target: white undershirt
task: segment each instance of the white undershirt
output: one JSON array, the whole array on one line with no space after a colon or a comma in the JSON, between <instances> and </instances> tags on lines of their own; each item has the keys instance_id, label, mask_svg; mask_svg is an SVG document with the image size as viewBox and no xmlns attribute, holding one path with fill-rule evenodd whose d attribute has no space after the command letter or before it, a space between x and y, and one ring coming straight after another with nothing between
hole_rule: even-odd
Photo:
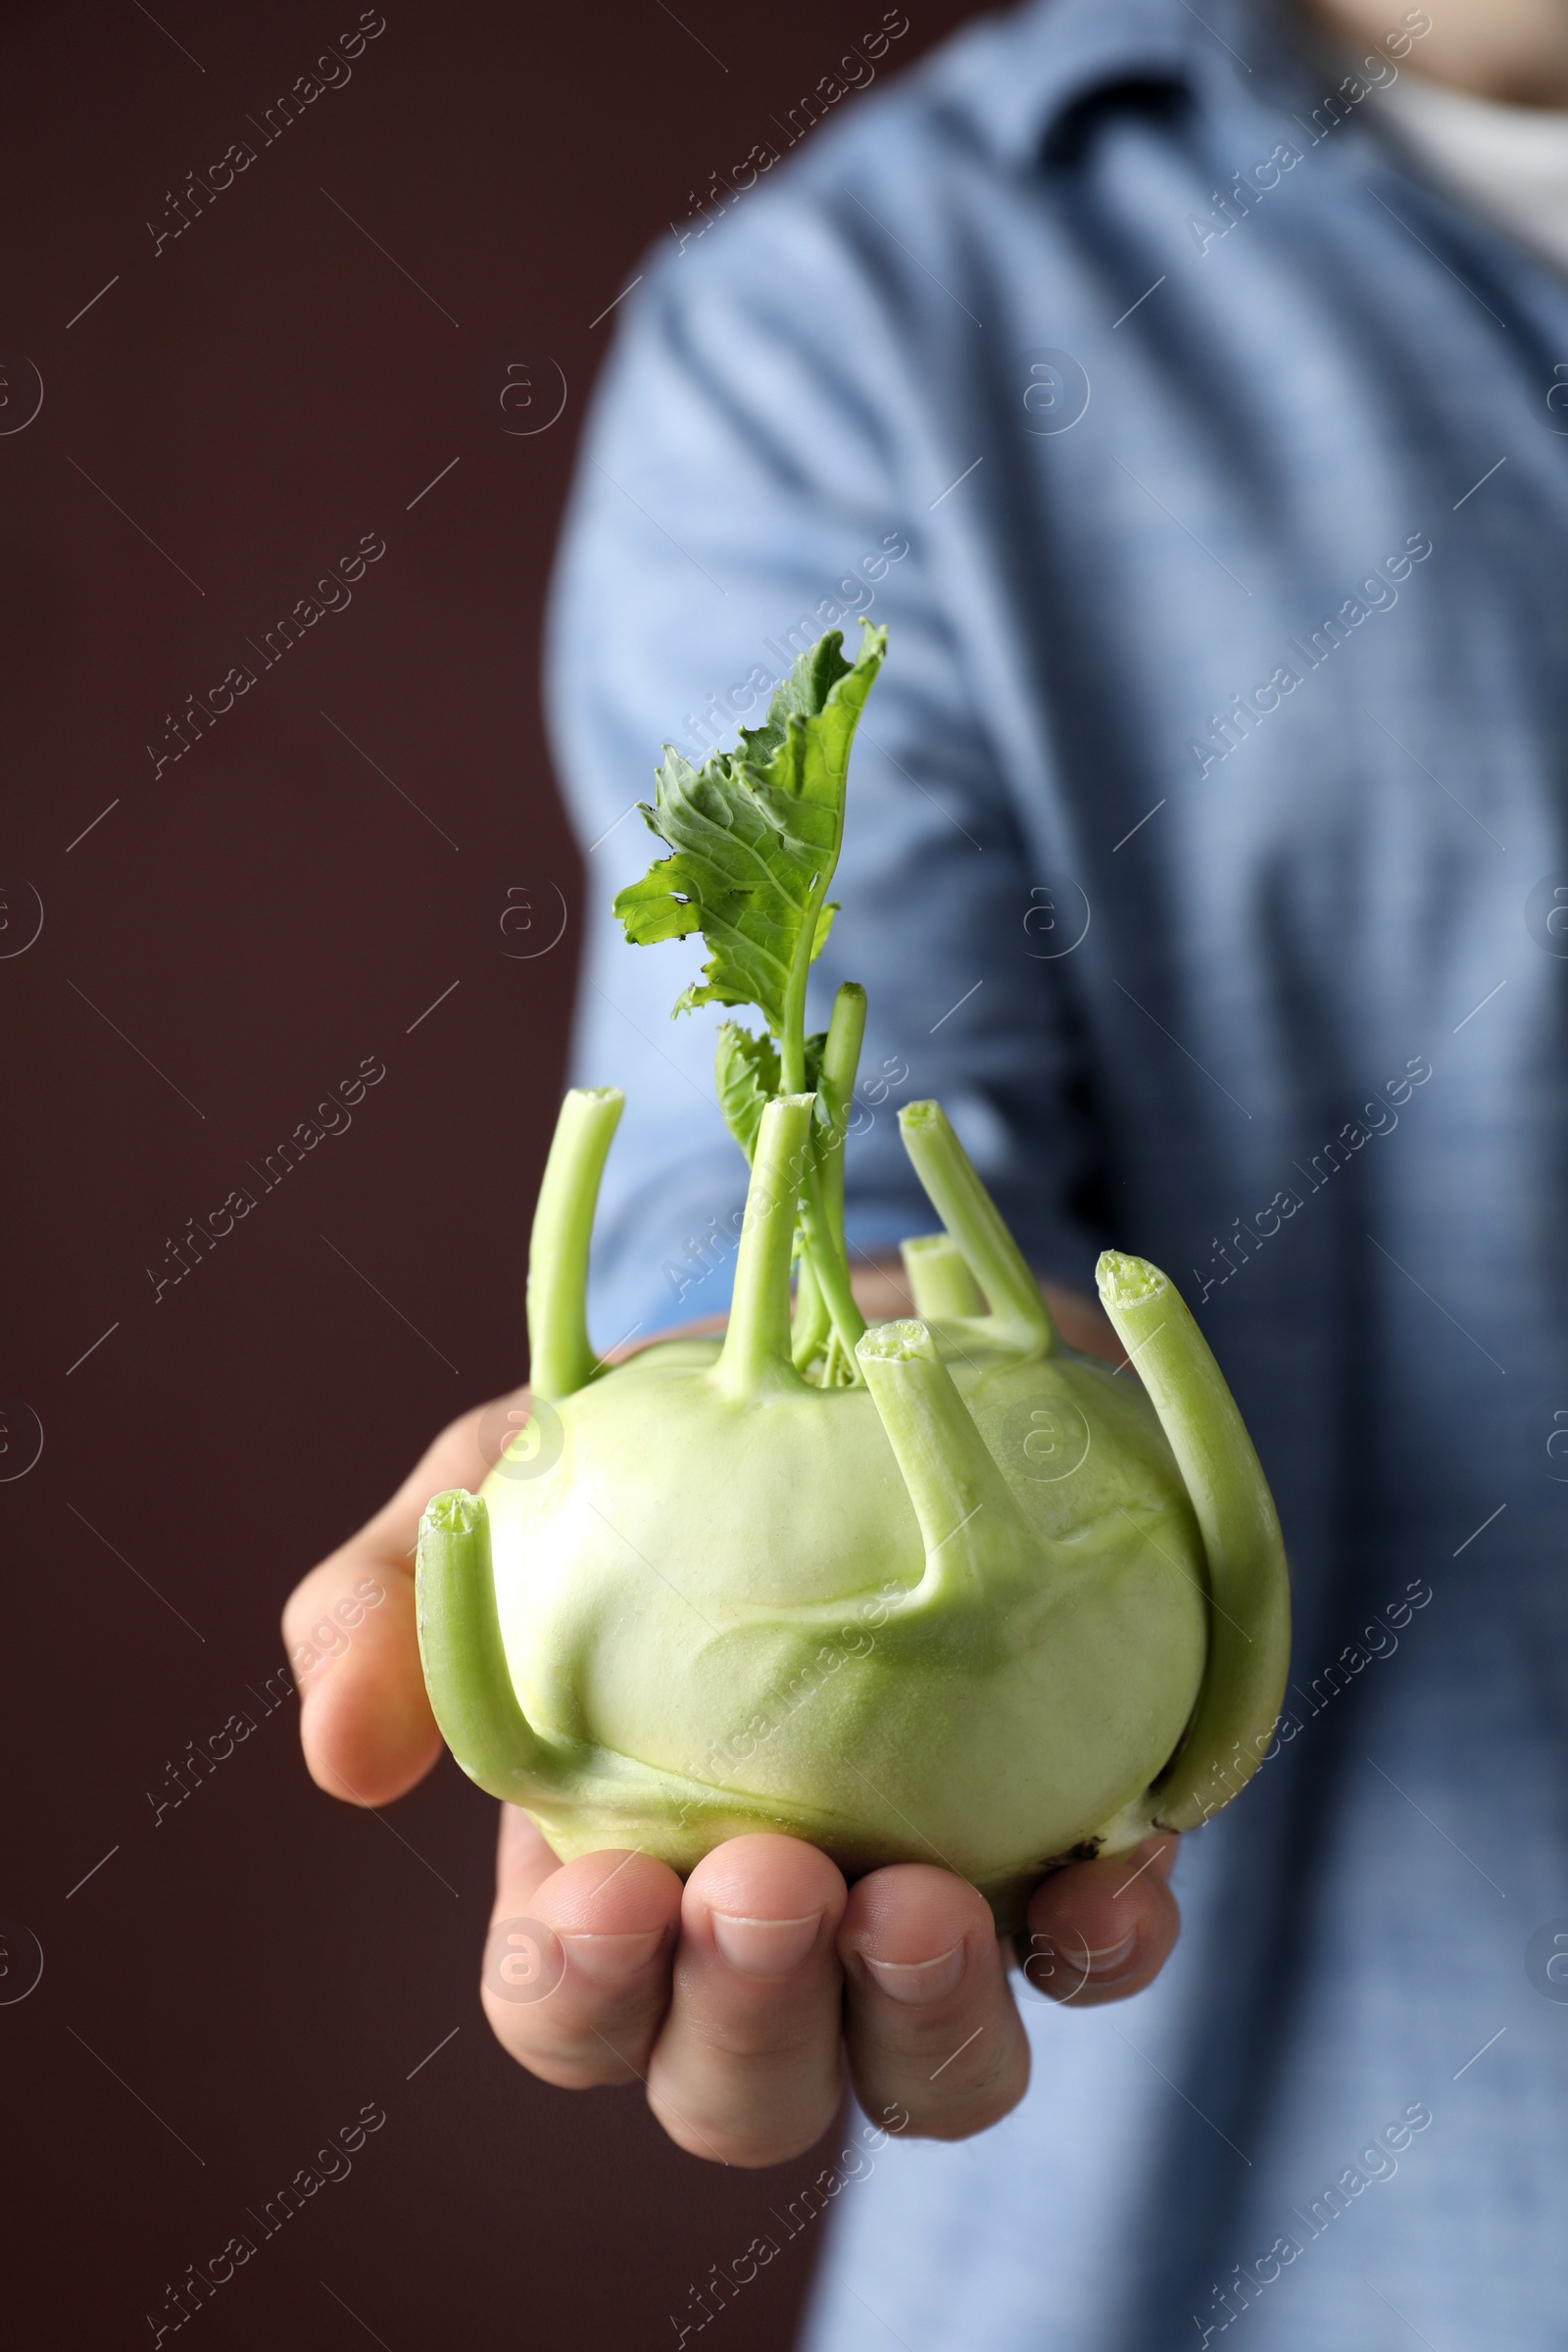
<instances>
[{"instance_id":1,"label":"white undershirt","mask_svg":"<svg viewBox=\"0 0 1568 2352\"><path fill-rule=\"evenodd\" d=\"M1387 125L1444 191L1494 220L1561 270L1568 272L1568 113L1495 103L1405 73L1372 92L1372 101Z\"/></svg>"}]
</instances>

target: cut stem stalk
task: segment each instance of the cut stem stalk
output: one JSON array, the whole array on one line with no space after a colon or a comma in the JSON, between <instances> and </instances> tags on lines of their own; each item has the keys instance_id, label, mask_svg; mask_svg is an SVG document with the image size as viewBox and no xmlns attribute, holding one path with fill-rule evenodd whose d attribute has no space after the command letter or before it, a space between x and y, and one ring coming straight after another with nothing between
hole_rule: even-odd
<instances>
[{"instance_id":1,"label":"cut stem stalk","mask_svg":"<svg viewBox=\"0 0 1568 2352\"><path fill-rule=\"evenodd\" d=\"M908 1604L970 1597L1010 1569L1028 1572L1031 1546L1027 1528L1010 1491L923 1322L906 1319L876 1326L859 1343L858 1359L919 1523L925 1550L925 1572Z\"/></svg>"},{"instance_id":2,"label":"cut stem stalk","mask_svg":"<svg viewBox=\"0 0 1568 2352\"><path fill-rule=\"evenodd\" d=\"M586 1331L586 1289L592 1228L604 1164L624 1102L620 1089L569 1090L564 1100L537 1202L530 1240L526 1297L531 1381L536 1395L559 1400L584 1386L599 1367Z\"/></svg>"},{"instance_id":3,"label":"cut stem stalk","mask_svg":"<svg viewBox=\"0 0 1568 2352\"><path fill-rule=\"evenodd\" d=\"M1196 1321L1166 1276L1143 1259L1106 1251L1096 1268L1101 1298L1165 1431L1199 1523L1206 1560L1211 1606L1205 1678L1184 1742L1147 1800L1153 1826L1181 1830L1197 1827L1228 1800L1254 1771L1273 1734L1285 1690L1290 1649L1290 1578L1273 1499L1240 1412Z\"/></svg>"},{"instance_id":4,"label":"cut stem stalk","mask_svg":"<svg viewBox=\"0 0 1568 2352\"><path fill-rule=\"evenodd\" d=\"M736 1266L733 1299L723 1347L713 1374L718 1387L735 1398L751 1396L771 1386L799 1384L790 1354L790 1273L794 1250L797 1206L803 1173L810 1168L810 1127L815 1097L800 1093L777 1097L764 1106L757 1140Z\"/></svg>"},{"instance_id":5,"label":"cut stem stalk","mask_svg":"<svg viewBox=\"0 0 1568 2352\"><path fill-rule=\"evenodd\" d=\"M919 1181L976 1279L992 1311L994 1337L1032 1354L1048 1353L1054 1344L1054 1329L1032 1272L940 1105L930 1101L907 1104L900 1113L901 1136Z\"/></svg>"},{"instance_id":6,"label":"cut stem stalk","mask_svg":"<svg viewBox=\"0 0 1568 2352\"><path fill-rule=\"evenodd\" d=\"M534 1731L520 1709L506 1658L494 1590L489 1518L484 1500L460 1488L433 1496L420 1521L416 1572L417 1634L427 1691L441 1734L462 1769L487 1793L524 1807L561 1787L565 1759Z\"/></svg>"},{"instance_id":7,"label":"cut stem stalk","mask_svg":"<svg viewBox=\"0 0 1568 2352\"><path fill-rule=\"evenodd\" d=\"M901 1255L917 1316L926 1321L976 1318L984 1315L987 1305L967 1262L951 1234L944 1233L907 1239L901 1244Z\"/></svg>"}]
</instances>

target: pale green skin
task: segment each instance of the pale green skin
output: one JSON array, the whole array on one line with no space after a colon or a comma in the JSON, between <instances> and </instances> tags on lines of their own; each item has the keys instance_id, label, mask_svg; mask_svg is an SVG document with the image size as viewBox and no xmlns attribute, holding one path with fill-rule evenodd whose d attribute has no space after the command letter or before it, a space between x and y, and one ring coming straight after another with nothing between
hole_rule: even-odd
<instances>
[{"instance_id":1,"label":"pale green skin","mask_svg":"<svg viewBox=\"0 0 1568 2352\"><path fill-rule=\"evenodd\" d=\"M529 1806L563 1855L633 1843L687 1871L722 1833L785 1829L811 1840L852 1873L887 1861L940 1861L995 1894L1098 1836L1145 1789L1175 1749L1200 1690L1207 1647L1204 1548L1170 1447L1143 1393L1094 1359L1064 1351L1024 1363L954 1332L967 1362L942 1349L1033 1539L1026 1564L949 1544L930 1578L917 1516L868 1390L796 1388L734 1402L713 1386L718 1341L656 1346L559 1403L564 1450L543 1475L517 1478L505 1462L486 1482L498 1606L509 1665L524 1716L545 1740L613 1751L673 1781ZM1090 1445L1078 1468L1053 1479L1022 1450L1035 1406Z\"/></svg>"},{"instance_id":2,"label":"pale green skin","mask_svg":"<svg viewBox=\"0 0 1568 2352\"><path fill-rule=\"evenodd\" d=\"M612 1369L593 1357L583 1318L589 1228L619 1096L609 1090L567 1096L536 1215L529 1297L539 1429L501 1457L478 1498L458 1490L434 1497L420 1526L417 1626L431 1703L453 1753L478 1785L531 1812L560 1855L638 1847L686 1871L725 1838L763 1829L810 1839L851 1874L918 1859L952 1867L984 1891L1003 1931L1016 1927L1040 1872L1074 1855L1126 1852L1153 1829L1194 1827L1233 1796L1259 1761L1277 1717L1288 1662L1288 1588L1279 1529L1260 1468L1216 1364L1172 1285L1144 1260L1105 1254L1101 1296L1128 1355L1117 1369L1061 1348L1026 1264L938 1105L912 1104L900 1114L905 1146L947 1230L905 1248L919 1319L859 1332L833 1374L793 1360L789 1287L802 1154L812 1149L812 1097L779 1096L762 1111L726 1337L658 1344Z\"/></svg>"}]
</instances>

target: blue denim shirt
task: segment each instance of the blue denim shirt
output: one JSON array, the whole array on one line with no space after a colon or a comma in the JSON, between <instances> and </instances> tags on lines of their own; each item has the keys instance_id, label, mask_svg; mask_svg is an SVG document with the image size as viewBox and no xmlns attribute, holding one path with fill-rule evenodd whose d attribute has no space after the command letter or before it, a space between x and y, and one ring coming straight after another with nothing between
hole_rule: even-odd
<instances>
[{"instance_id":1,"label":"blue denim shirt","mask_svg":"<svg viewBox=\"0 0 1568 2352\"><path fill-rule=\"evenodd\" d=\"M550 662L555 736L586 856L590 903L574 1075L628 1090L599 1227L600 1341L723 1306L744 1170L712 1104L710 1020L666 1017L696 955L621 945L608 904L653 852L635 812L663 738L698 757L757 711L795 647L864 611L890 625L891 653L862 728L820 1002L847 975L871 989L862 1113L847 1171L854 1242L880 1249L930 1223L896 1136L900 1100L941 1097L1034 1261L1081 1284L1106 1240L1164 1265L1199 1314L1257 1439L1294 1557L1297 1657L1281 1743L1243 1801L1187 1842L1176 1875L1188 1928L1166 1977L1134 2005L1080 2015L1030 2000L1036 2082L1016 2115L967 2147L889 2145L845 2171L810 2340L822 2352L899 2337L909 2347L1152 2352L1239 2330L1255 2352L1401 2343L1559 2345L1568 2284L1568 2006L1546 1961L1568 1947L1568 1289L1560 1203L1568 1168L1568 419L1550 397L1568 354L1568 285L1424 180L1380 126L1374 84L1420 61L1419 11L1354 71L1236 0L1052 0L973 27L894 85L854 96L785 163L740 173L722 219L646 266L597 398L556 587Z\"/></svg>"}]
</instances>

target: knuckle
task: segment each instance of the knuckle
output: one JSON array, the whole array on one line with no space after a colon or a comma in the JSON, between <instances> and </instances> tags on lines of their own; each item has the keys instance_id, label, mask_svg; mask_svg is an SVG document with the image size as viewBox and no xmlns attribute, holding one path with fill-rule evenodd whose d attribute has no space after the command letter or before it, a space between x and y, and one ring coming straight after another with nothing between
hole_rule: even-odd
<instances>
[{"instance_id":1,"label":"knuckle","mask_svg":"<svg viewBox=\"0 0 1568 2352\"><path fill-rule=\"evenodd\" d=\"M924 2116L915 2110L910 2128L914 2136L949 2142L963 2140L991 2129L1014 2109L1023 2095L1020 2085L1001 2095L967 2101L955 2107L935 2110Z\"/></svg>"},{"instance_id":2,"label":"knuckle","mask_svg":"<svg viewBox=\"0 0 1568 2352\"><path fill-rule=\"evenodd\" d=\"M1029 2078L1028 2054L1010 2050L999 2055L941 2098L933 2095L934 2086L925 2085L925 2100L913 2110L912 2129L916 2135L944 2140L963 2139L993 2127L1016 2107L1024 2095Z\"/></svg>"},{"instance_id":3,"label":"knuckle","mask_svg":"<svg viewBox=\"0 0 1568 2352\"><path fill-rule=\"evenodd\" d=\"M684 2022L693 2042L719 2063L743 2067L765 2066L787 2070L813 2068L820 2064L824 2034L821 2021L814 2017L779 2018L765 2014L688 2014Z\"/></svg>"},{"instance_id":4,"label":"knuckle","mask_svg":"<svg viewBox=\"0 0 1568 2352\"><path fill-rule=\"evenodd\" d=\"M586 2058L574 2058L537 2051L513 2051L509 2053L526 2071L552 2087L572 2091L580 2091L624 2082L631 2079L631 2071L623 2066L597 2064Z\"/></svg>"},{"instance_id":5,"label":"knuckle","mask_svg":"<svg viewBox=\"0 0 1568 2352\"><path fill-rule=\"evenodd\" d=\"M1073 2003L1075 2007L1086 2008L1114 2004L1134 1997L1149 1986L1163 1966L1164 1953L1150 1955L1148 1960L1121 1980L1102 1985L1087 1984Z\"/></svg>"},{"instance_id":6,"label":"knuckle","mask_svg":"<svg viewBox=\"0 0 1568 2352\"><path fill-rule=\"evenodd\" d=\"M565 2034L540 2037L520 2029L514 2017L498 2016L487 1999L484 2010L496 2040L514 2062L541 2081L561 2089L581 2090L630 2080L636 2070L612 2048L595 2038Z\"/></svg>"},{"instance_id":7,"label":"knuckle","mask_svg":"<svg viewBox=\"0 0 1568 2352\"><path fill-rule=\"evenodd\" d=\"M908 2113L913 2136L943 2140L960 2140L992 2127L1016 2107L1028 2086L1031 2068L1029 2044L1014 2011L984 2015L978 2026L972 2009L933 2028L929 2020L895 2042L882 2034L857 2036L854 2069L857 2097L867 2114L897 2103Z\"/></svg>"},{"instance_id":8,"label":"knuckle","mask_svg":"<svg viewBox=\"0 0 1568 2352\"><path fill-rule=\"evenodd\" d=\"M747 2127L723 2116L693 2112L689 2104L677 2110L669 2105L651 2087L647 2100L651 2111L668 2137L690 2155L737 2169L763 2169L795 2160L814 2146L831 2119L831 2109L792 2125L773 2122Z\"/></svg>"}]
</instances>

